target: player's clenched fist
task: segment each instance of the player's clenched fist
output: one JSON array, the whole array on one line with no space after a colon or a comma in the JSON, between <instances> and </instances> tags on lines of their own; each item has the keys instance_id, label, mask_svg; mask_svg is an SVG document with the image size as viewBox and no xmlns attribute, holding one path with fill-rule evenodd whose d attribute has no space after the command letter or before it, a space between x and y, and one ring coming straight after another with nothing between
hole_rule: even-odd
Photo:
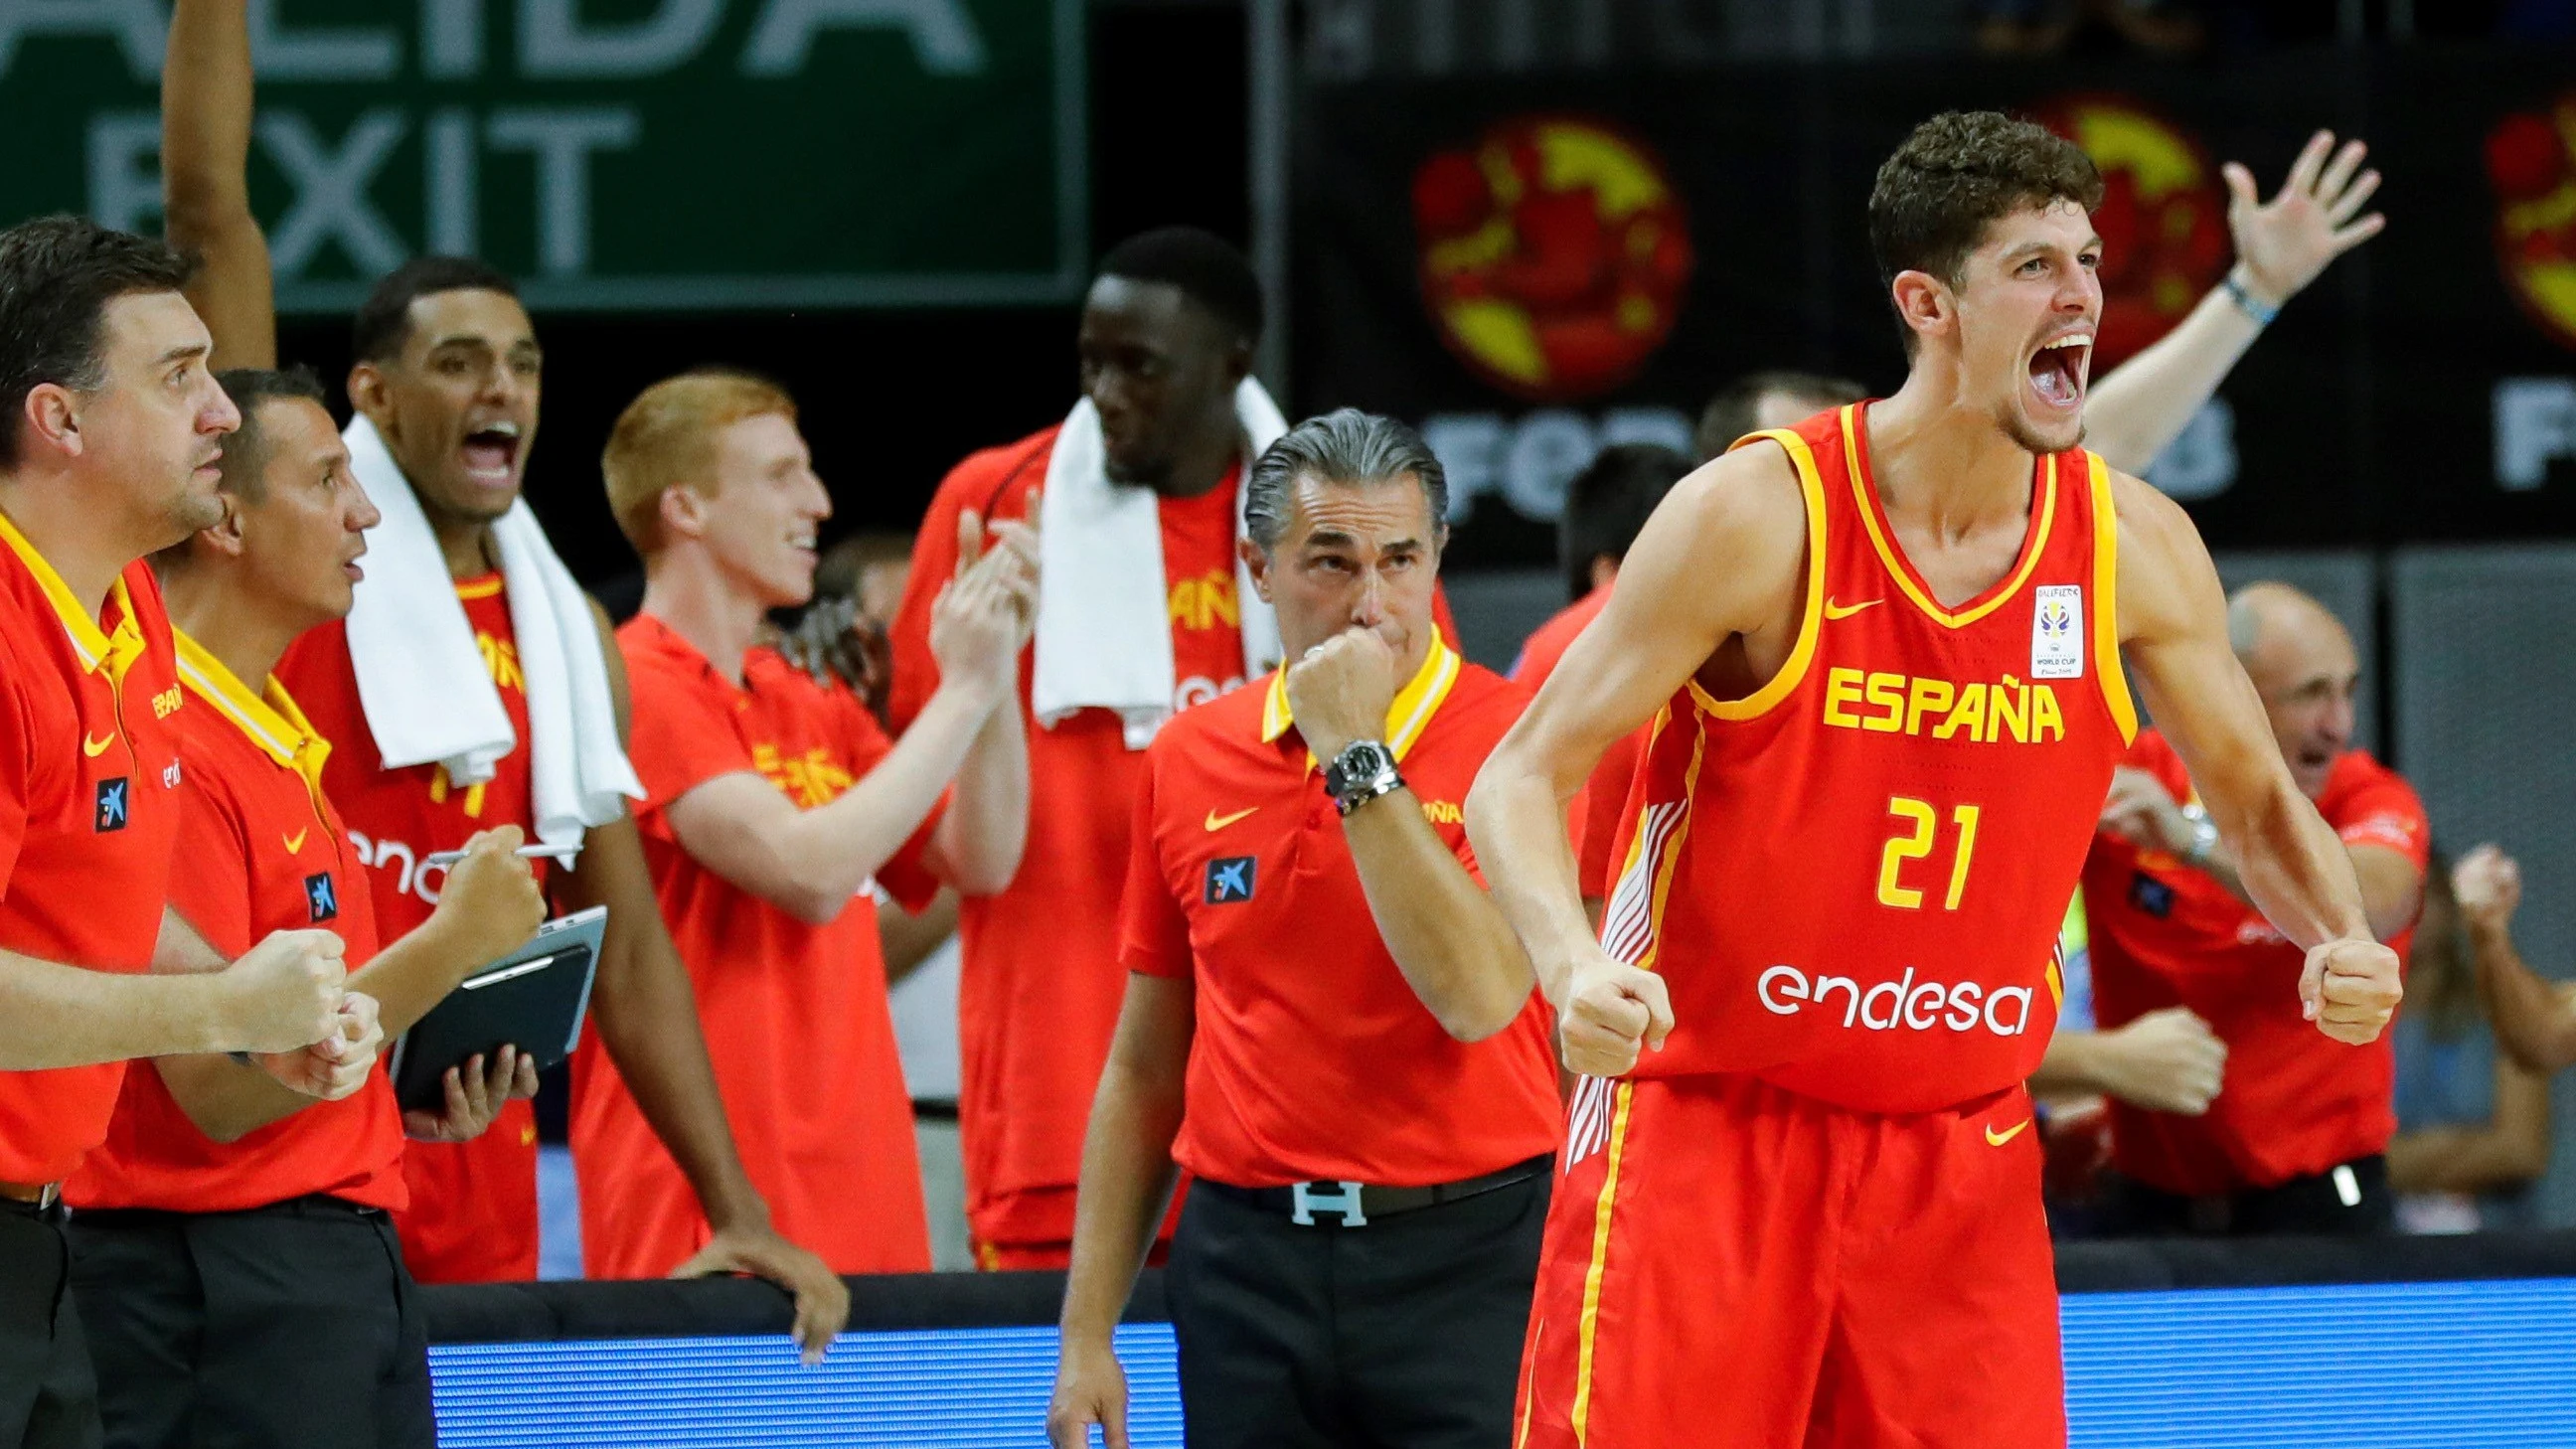
<instances>
[{"instance_id":1,"label":"player's clenched fist","mask_svg":"<svg viewBox=\"0 0 2576 1449\"><path fill-rule=\"evenodd\" d=\"M1624 1075L1636 1065L1641 1047L1659 1050L1674 1025L1665 982L1655 974L1614 960L1602 954L1576 964L1558 1015L1563 1058L1566 1068L1581 1075L1612 1077Z\"/></svg>"},{"instance_id":2,"label":"player's clenched fist","mask_svg":"<svg viewBox=\"0 0 2576 1449\"><path fill-rule=\"evenodd\" d=\"M2341 940L2324 943L2308 951L2299 989L2305 1016L2331 1038L2358 1046L2374 1041L2389 1022L2402 997L2400 959L2394 951L2375 941Z\"/></svg>"},{"instance_id":3,"label":"player's clenched fist","mask_svg":"<svg viewBox=\"0 0 2576 1449\"><path fill-rule=\"evenodd\" d=\"M276 931L219 975L227 1040L237 1044L236 1049L256 1053L292 1053L336 1035L342 1028L343 983L346 976L342 939L328 930Z\"/></svg>"}]
</instances>

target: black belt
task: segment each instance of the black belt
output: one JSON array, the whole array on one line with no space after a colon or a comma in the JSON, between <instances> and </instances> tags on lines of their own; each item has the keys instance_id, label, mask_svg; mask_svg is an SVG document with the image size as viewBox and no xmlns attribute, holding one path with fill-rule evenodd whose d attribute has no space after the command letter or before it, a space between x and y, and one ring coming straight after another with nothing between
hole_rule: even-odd
<instances>
[{"instance_id":1,"label":"black belt","mask_svg":"<svg viewBox=\"0 0 2576 1449\"><path fill-rule=\"evenodd\" d=\"M327 1194L311 1194L251 1208L204 1212L154 1208L83 1209L77 1216L82 1225L101 1228L145 1228L217 1217L273 1216L286 1217L382 1219L390 1216L384 1210L355 1203Z\"/></svg>"},{"instance_id":2,"label":"black belt","mask_svg":"<svg viewBox=\"0 0 2576 1449\"><path fill-rule=\"evenodd\" d=\"M1321 1225L1326 1218L1337 1218L1344 1228L1364 1227L1374 1221L1469 1198L1525 1182L1552 1169L1553 1154L1543 1154L1489 1174L1455 1182L1413 1187L1380 1187L1352 1181L1319 1180L1281 1187L1249 1188L1194 1178L1190 1191L1206 1191L1256 1209L1285 1216L1298 1225Z\"/></svg>"}]
</instances>

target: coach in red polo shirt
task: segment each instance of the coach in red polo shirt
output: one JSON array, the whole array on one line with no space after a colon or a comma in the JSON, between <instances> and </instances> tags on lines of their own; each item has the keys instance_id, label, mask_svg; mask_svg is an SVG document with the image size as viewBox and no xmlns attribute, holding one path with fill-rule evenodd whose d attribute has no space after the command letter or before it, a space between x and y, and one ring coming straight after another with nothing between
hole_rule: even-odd
<instances>
[{"instance_id":1,"label":"coach in red polo shirt","mask_svg":"<svg viewBox=\"0 0 2576 1449\"><path fill-rule=\"evenodd\" d=\"M1123 1444L1126 1389L1110 1336L1180 1167L1194 1175L1170 1258L1169 1286L1188 1438L1193 1446L1508 1443L1513 1384L1561 1117L1548 1023L1525 956L1476 876L1460 809L1478 768L1522 707L1522 691L1454 654L1432 621L1446 487L1438 462L1404 425L1347 409L1295 427L1256 461L1246 486L1246 555L1255 584L1276 609L1290 667L1172 720L1147 750L1122 916L1127 995L1087 1133L1051 1438L1070 1449L1097 1423Z\"/></svg>"},{"instance_id":2,"label":"coach in red polo shirt","mask_svg":"<svg viewBox=\"0 0 2576 1449\"><path fill-rule=\"evenodd\" d=\"M2152 730L2141 735L2116 779L2083 877L2098 1020L2107 1029L2177 1004L2202 1016L2228 1048L2223 1088L2204 1114L2192 1118L2110 1102L2113 1166L2107 1232L2369 1232L2393 1226L2383 1151L2395 1128L2391 1039L2358 1049L2331 1043L2278 1008L2295 991L2305 953L2267 925L2229 851L2217 838L2172 747ZM2282 584L2252 584L2230 598L2230 639L2264 704L2290 771L2350 853L2374 934L2405 956L2419 909L2431 835L2421 802L2405 780L2350 743L2359 670L2349 634L2318 602Z\"/></svg>"}]
</instances>

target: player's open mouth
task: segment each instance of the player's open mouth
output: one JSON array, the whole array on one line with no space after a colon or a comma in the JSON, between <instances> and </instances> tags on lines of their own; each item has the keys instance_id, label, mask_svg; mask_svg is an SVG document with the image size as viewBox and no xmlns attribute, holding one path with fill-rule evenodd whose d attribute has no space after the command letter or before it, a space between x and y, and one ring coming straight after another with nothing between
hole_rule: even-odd
<instances>
[{"instance_id":1,"label":"player's open mouth","mask_svg":"<svg viewBox=\"0 0 2576 1449\"><path fill-rule=\"evenodd\" d=\"M2081 406L2086 386L2090 351L2094 339L2089 331L2061 335L2043 344L2032 356L2028 365L2033 390L2042 402L2053 409L2071 411Z\"/></svg>"},{"instance_id":2,"label":"player's open mouth","mask_svg":"<svg viewBox=\"0 0 2576 1449\"><path fill-rule=\"evenodd\" d=\"M521 430L515 422L505 420L482 426L467 433L461 450L468 474L476 482L505 487L510 481L519 449Z\"/></svg>"}]
</instances>

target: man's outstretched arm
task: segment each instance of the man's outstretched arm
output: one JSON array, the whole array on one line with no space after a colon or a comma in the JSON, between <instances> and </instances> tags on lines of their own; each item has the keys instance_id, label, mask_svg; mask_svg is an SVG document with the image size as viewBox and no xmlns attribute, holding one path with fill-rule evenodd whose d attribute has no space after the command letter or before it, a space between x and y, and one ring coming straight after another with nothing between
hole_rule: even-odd
<instances>
[{"instance_id":1,"label":"man's outstretched arm","mask_svg":"<svg viewBox=\"0 0 2576 1449\"><path fill-rule=\"evenodd\" d=\"M1619 1075L1633 1066L1640 1045L1659 1047L1672 1022L1661 980L1611 959L1600 949L1586 914L1566 829L1567 806L1611 744L1646 721L1732 638L1765 641L1786 655L1777 631L1800 625L1806 542L1804 498L1789 459L1778 446L1755 445L1714 460L1680 483L1650 520L1623 564L1620 585L1599 619L1580 637L1484 766L1466 804L1468 834L1497 901L1526 949L1543 994L1559 1010L1566 1066L1589 1075Z\"/></svg>"},{"instance_id":2,"label":"man's outstretched arm","mask_svg":"<svg viewBox=\"0 0 2576 1449\"><path fill-rule=\"evenodd\" d=\"M247 166L254 116L254 87L245 0L174 0L162 81L162 162L166 236L173 248L199 256L203 266L184 293L210 331L218 367L275 368L277 359L271 266L267 243L249 205Z\"/></svg>"},{"instance_id":3,"label":"man's outstretched arm","mask_svg":"<svg viewBox=\"0 0 2576 1449\"><path fill-rule=\"evenodd\" d=\"M2367 148L2355 139L2336 151L2332 134L2319 130L2296 160L2281 190L2267 203L2259 201L2251 172L2234 162L2223 169L2231 193L2228 217L2237 257L2229 279L2246 294L2242 302L2225 286L2213 289L2166 335L2095 383L2086 403L2087 444L2120 471L2141 474L2183 430L2265 328L2248 307L2277 311L2342 254L2381 231L2385 217L2360 211L2380 184L2378 171L2361 169Z\"/></svg>"},{"instance_id":4,"label":"man's outstretched arm","mask_svg":"<svg viewBox=\"0 0 2576 1449\"><path fill-rule=\"evenodd\" d=\"M2357 1045L2377 1038L2400 999L2398 957L2374 938L2350 855L2290 776L2257 694L2229 645L2224 595L2199 534L2179 506L2137 479L2117 475L2118 547L2117 612L2122 646L2158 726L2183 759L2254 903L2276 928L2308 950L2297 994L2307 1017L2329 1036Z\"/></svg>"}]
</instances>

